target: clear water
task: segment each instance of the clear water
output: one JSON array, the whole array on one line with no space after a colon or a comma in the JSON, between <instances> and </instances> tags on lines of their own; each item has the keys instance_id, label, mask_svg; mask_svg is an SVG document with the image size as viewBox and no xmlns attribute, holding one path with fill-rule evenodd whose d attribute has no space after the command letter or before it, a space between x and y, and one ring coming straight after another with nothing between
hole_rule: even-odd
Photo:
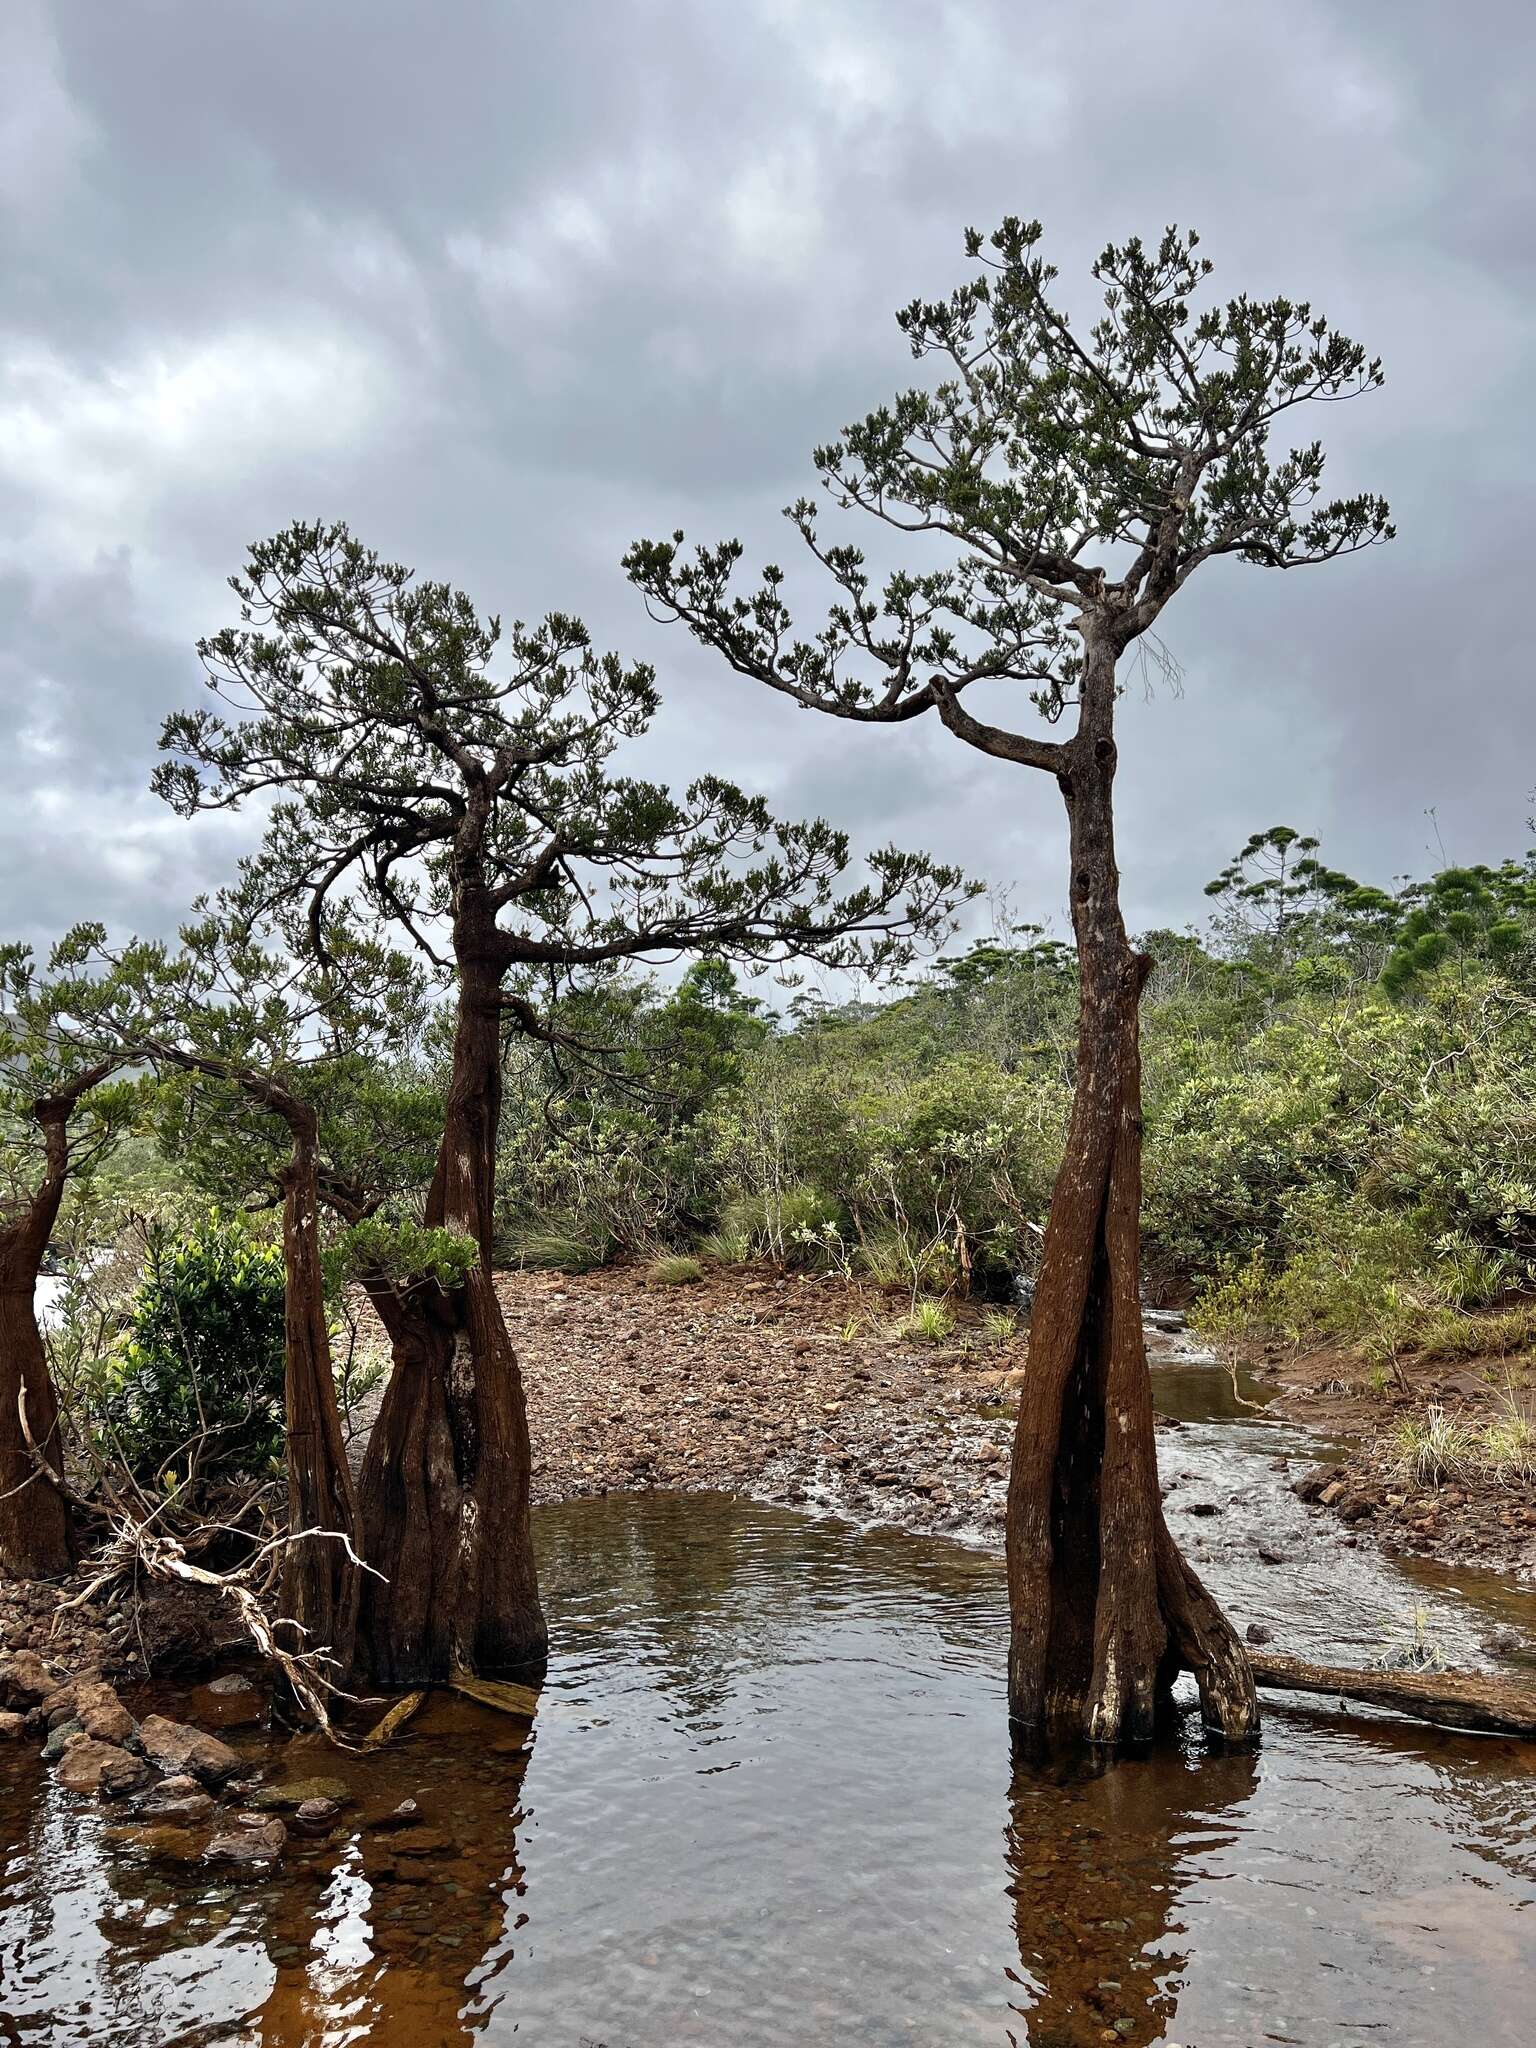
<instances>
[{"instance_id":1,"label":"clear water","mask_svg":"<svg viewBox=\"0 0 1536 2048\"><path fill-rule=\"evenodd\" d=\"M335 1841L293 1846L278 1876L241 1882L151 1854L105 1810L60 1792L30 1755L6 1752L0 1798L0 2043L516 2044L530 2048L708 2048L1161 2042L1224 2048L1260 2043L1529 2044L1536 1991L1536 1752L1320 1710L1272 1708L1256 1755L1210 1754L1192 1723L1178 1747L1151 1760L1045 1773L1013 1762L1004 1707L1005 1602L1000 1563L977 1550L714 1496L634 1496L540 1510L536 1518L555 1649L533 1730L452 1696L437 1696L387 1755L364 1762L231 1730L272 1775L345 1775L357 1796ZM1258 1417L1197 1418L1222 1400L1209 1373L1187 1391L1188 1424L1161 1444L1170 1508L1224 1486L1222 1515L1179 1522L1242 1619L1268 1599L1289 1643L1350 1653L1424 1599L1459 1642L1475 1643L1480 1613L1454 1583L1425 1589L1294 1506L1293 1570L1251 1562L1249 1534L1290 1500L1269 1463L1291 1440ZM419 1859L365 1822L415 1793L440 1843Z\"/></svg>"}]
</instances>

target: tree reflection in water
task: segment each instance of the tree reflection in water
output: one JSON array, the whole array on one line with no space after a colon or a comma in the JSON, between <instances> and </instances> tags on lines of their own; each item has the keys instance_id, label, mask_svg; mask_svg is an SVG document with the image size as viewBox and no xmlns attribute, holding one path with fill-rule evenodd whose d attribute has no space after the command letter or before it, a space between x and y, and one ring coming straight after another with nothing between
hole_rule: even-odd
<instances>
[{"instance_id":1,"label":"tree reflection in water","mask_svg":"<svg viewBox=\"0 0 1536 2048\"><path fill-rule=\"evenodd\" d=\"M1254 1752L1209 1746L1193 1731L1186 1745L1143 1758L1042 1760L1015 1746L1005 1857L1020 1962L1009 2004L1022 2023L1008 2032L1015 2048L1082 2048L1082 2044L1120 2041L1134 2048L1163 2038L1172 2024L1192 1945L1183 1894L1190 1865L1235 1840L1237 1815L1254 1792L1258 1770Z\"/></svg>"}]
</instances>

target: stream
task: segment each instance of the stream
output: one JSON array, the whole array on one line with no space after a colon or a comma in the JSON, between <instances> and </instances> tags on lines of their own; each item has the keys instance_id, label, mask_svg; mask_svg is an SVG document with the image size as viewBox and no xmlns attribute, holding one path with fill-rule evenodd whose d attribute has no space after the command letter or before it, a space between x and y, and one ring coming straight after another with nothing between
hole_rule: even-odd
<instances>
[{"instance_id":1,"label":"stream","mask_svg":"<svg viewBox=\"0 0 1536 2048\"><path fill-rule=\"evenodd\" d=\"M245 1728L223 1732L274 1780L321 1772L347 1779L355 1800L331 1838L292 1843L276 1874L239 1882L58 1786L28 1751L7 1754L0 1794L0 2043L430 2047L468 2041L545 2048L801 2048L1161 2042L1189 2048L1529 2043L1536 1982L1536 1749L1271 1698L1256 1753L1213 1752L1190 1716L1177 1743L1146 1760L1035 1769L1010 1757L1004 1694L1006 1603L1000 1560L980 1548L722 1496L649 1494L542 1507L534 1515L554 1647L533 1730L451 1694L435 1694L396 1746L366 1761ZM1285 1649L1365 1663L1417 1628L1453 1662L1536 1666L1536 1596L1494 1575L1390 1559L1293 1498L1287 1480L1319 1458L1317 1439L1267 1418L1207 1360L1174 1354L1157 1365L1161 1468L1174 1532L1242 1625L1268 1626ZM407 1795L423 1807L425 1851L372 1823Z\"/></svg>"}]
</instances>

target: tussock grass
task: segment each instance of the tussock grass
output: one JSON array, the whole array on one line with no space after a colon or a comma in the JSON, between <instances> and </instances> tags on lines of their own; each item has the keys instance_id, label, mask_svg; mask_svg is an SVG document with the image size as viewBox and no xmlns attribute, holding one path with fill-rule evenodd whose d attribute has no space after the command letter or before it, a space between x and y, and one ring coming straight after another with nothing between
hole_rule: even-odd
<instances>
[{"instance_id":1,"label":"tussock grass","mask_svg":"<svg viewBox=\"0 0 1536 2048\"><path fill-rule=\"evenodd\" d=\"M511 1259L524 1268L580 1273L594 1269L605 1262L605 1249L573 1227L552 1224L523 1226L510 1234L507 1247Z\"/></svg>"},{"instance_id":2,"label":"tussock grass","mask_svg":"<svg viewBox=\"0 0 1536 2048\"><path fill-rule=\"evenodd\" d=\"M1442 1408L1433 1404L1423 1414L1404 1417L1394 1429L1398 1468L1403 1477L1420 1484L1437 1485L1465 1474L1473 1463L1477 1441L1475 1432L1446 1415Z\"/></svg>"},{"instance_id":3,"label":"tussock grass","mask_svg":"<svg viewBox=\"0 0 1536 2048\"><path fill-rule=\"evenodd\" d=\"M697 1283L703 1279L703 1265L698 1257L687 1254L675 1254L660 1257L653 1261L646 1271L646 1284L653 1287L666 1286L679 1286Z\"/></svg>"},{"instance_id":4,"label":"tussock grass","mask_svg":"<svg viewBox=\"0 0 1536 2048\"><path fill-rule=\"evenodd\" d=\"M918 1301L898 1326L899 1334L906 1337L914 1337L930 1343L942 1343L953 1334L955 1327L954 1315L948 1304L940 1300L931 1298Z\"/></svg>"}]
</instances>

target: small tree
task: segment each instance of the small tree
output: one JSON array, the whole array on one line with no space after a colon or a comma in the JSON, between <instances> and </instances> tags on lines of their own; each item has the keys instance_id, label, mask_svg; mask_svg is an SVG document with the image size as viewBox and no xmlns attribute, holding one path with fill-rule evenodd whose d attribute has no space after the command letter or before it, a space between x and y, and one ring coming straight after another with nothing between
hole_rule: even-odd
<instances>
[{"instance_id":1,"label":"small tree","mask_svg":"<svg viewBox=\"0 0 1536 2048\"><path fill-rule=\"evenodd\" d=\"M660 786L608 773L615 747L644 731L658 704L651 671L595 654L579 621L555 614L533 629L480 618L465 594L382 559L339 526L299 525L254 547L234 588L242 621L200 645L209 687L227 708L171 717L156 787L184 813L280 792L256 873L269 901L298 918L311 959L331 961L333 928L351 898L405 931L452 982L455 1024L443 1126L424 1222L471 1238L480 1252L463 1285L380 1299L396 1362L365 1458L360 1489L367 1558L384 1577L366 1586L363 1633L380 1681L408 1683L535 1661L546 1647L529 1527L529 1452L524 1394L492 1276L494 1170L505 1030L558 1040L549 1002L575 976L619 962L700 953L759 961L800 958L877 967L908 957L917 938L946 924L958 877L918 856L887 850L871 856L871 882L839 896L849 844L826 824L780 825L760 800L713 776L699 780L680 803Z\"/></svg>"},{"instance_id":2,"label":"small tree","mask_svg":"<svg viewBox=\"0 0 1536 2048\"><path fill-rule=\"evenodd\" d=\"M823 630L797 636L778 566L746 595L734 588L739 542L683 552L683 535L636 544L625 565L660 617L681 620L734 669L805 706L856 722L901 724L930 713L981 754L1051 775L1065 799L1070 841L1069 895L1081 977L1077 1088L1066 1153L1054 1192L1032 1317L1030 1370L1016 1427L1008 1511L1011 1711L1028 1729L1071 1728L1099 1741L1146 1736L1176 1667L1195 1671L1208 1723L1236 1737L1256 1726L1255 1690L1241 1644L1172 1541L1159 1508L1150 1381L1140 1320L1139 1227L1141 1127L1137 1002L1151 962L1130 945L1120 911L1112 803L1122 662L1148 647L1162 613L1198 570L1224 557L1282 570L1333 559L1391 536L1385 502L1370 495L1323 503L1320 443L1273 454L1271 437L1299 406L1345 398L1381 383L1380 367L1304 303L1239 297L1197 312L1191 303L1211 271L1191 233L1106 248L1093 270L1103 289L1104 317L1082 334L1052 300L1038 224L1009 218L992 237L966 236L978 273L940 303L912 303L898 318L915 357L939 364L939 377L871 413L815 455L824 490L896 531L948 543L950 558L934 569L900 568L877 591L858 547L824 542L809 498L788 515L837 590ZM977 699L992 684L1020 685L1047 728L1066 724L1065 739L989 720Z\"/></svg>"},{"instance_id":3,"label":"small tree","mask_svg":"<svg viewBox=\"0 0 1536 2048\"><path fill-rule=\"evenodd\" d=\"M343 1437L332 1366L321 1235L322 1190L358 1220L372 1208L322 1144L323 1128L339 1129L375 1089L371 1077L378 1064L419 1035L425 1016L423 987L409 960L361 937L338 915L325 965L266 948L249 936L260 893L248 872L242 889L182 932L179 950L139 941L114 956L94 1018L99 1034L196 1086L180 1141L206 1182L254 1207L280 1201L283 1274L283 1438L288 1498L288 1535L280 1597L284 1620L299 1628L302 1649L325 1658L337 1676L352 1670L361 1587L361 1515Z\"/></svg>"},{"instance_id":4,"label":"small tree","mask_svg":"<svg viewBox=\"0 0 1536 2048\"><path fill-rule=\"evenodd\" d=\"M76 1013L86 989L76 950L65 941L42 971L26 945L0 946L0 1567L19 1577L53 1577L69 1571L76 1553L68 1497L63 1485L64 1453L58 1406L35 1308L38 1279L69 1183L86 1178L120 1133L129 1112L132 1087L114 1079L122 1059L82 1045L75 1032Z\"/></svg>"}]
</instances>

